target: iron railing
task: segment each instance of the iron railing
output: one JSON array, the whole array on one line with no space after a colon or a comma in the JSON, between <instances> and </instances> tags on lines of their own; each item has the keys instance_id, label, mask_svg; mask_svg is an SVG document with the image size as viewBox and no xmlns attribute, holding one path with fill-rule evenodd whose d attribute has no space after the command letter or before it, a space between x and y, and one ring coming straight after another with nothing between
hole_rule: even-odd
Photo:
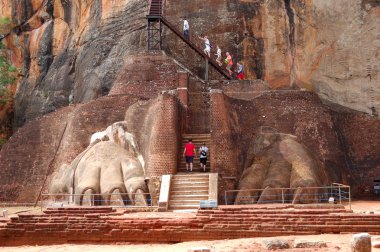
<instances>
[{"instance_id":1,"label":"iron railing","mask_svg":"<svg viewBox=\"0 0 380 252\"><path fill-rule=\"evenodd\" d=\"M85 206L100 206L123 207L153 207L151 193L113 193L111 194L41 194L41 207L47 207L72 206L76 205Z\"/></svg>"},{"instance_id":2,"label":"iron railing","mask_svg":"<svg viewBox=\"0 0 380 252\"><path fill-rule=\"evenodd\" d=\"M274 188L258 189L236 190L229 190L225 191L225 204L227 205L256 204L272 203L289 204L308 204L323 203L348 204L351 210L351 195L350 186L334 183L329 186L321 187L309 187L287 188Z\"/></svg>"}]
</instances>

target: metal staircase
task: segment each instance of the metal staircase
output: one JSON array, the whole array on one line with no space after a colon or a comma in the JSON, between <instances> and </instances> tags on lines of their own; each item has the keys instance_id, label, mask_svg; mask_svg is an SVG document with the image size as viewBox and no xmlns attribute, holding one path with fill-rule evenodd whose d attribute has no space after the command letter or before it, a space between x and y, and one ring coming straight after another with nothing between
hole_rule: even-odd
<instances>
[{"instance_id":1,"label":"metal staircase","mask_svg":"<svg viewBox=\"0 0 380 252\"><path fill-rule=\"evenodd\" d=\"M229 80L233 78L221 67L218 64L214 59L210 58L206 55L202 49L193 42L189 40L184 37L182 32L173 25L164 17L163 12L163 7L165 3L165 0L150 0L149 11L147 16L148 24L148 35L147 42L148 50L162 50L162 23L168 28L175 34L193 50L204 58L206 62L206 70L205 79L208 80L208 66L209 64L223 76Z\"/></svg>"}]
</instances>

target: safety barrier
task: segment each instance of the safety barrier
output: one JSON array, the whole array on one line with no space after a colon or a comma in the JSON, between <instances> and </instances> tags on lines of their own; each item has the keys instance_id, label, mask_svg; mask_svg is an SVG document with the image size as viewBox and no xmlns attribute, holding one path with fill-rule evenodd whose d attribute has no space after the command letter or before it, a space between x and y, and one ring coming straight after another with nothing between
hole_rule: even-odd
<instances>
[{"instance_id":1,"label":"safety barrier","mask_svg":"<svg viewBox=\"0 0 380 252\"><path fill-rule=\"evenodd\" d=\"M41 194L41 208L52 207L58 207L79 205L84 206L99 206L122 207L152 207L152 198L150 193L113 193L109 194Z\"/></svg>"},{"instance_id":2,"label":"safety barrier","mask_svg":"<svg viewBox=\"0 0 380 252\"><path fill-rule=\"evenodd\" d=\"M330 186L320 187L308 187L286 188L273 188L259 189L237 190L229 190L225 191L225 205L261 204L270 203L274 204L278 203L283 204L312 204L319 203L342 204L340 205L348 204L351 210L351 197L350 186L336 183L332 183Z\"/></svg>"}]
</instances>

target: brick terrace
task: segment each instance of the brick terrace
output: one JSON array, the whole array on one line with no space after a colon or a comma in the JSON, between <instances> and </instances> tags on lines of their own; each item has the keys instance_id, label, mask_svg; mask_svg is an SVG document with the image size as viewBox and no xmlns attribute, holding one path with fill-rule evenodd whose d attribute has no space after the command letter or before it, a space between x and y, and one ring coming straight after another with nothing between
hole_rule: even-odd
<instances>
[{"instance_id":1,"label":"brick terrace","mask_svg":"<svg viewBox=\"0 0 380 252\"><path fill-rule=\"evenodd\" d=\"M156 212L138 213L129 213L118 211L108 207L90 208L70 208L48 209L42 214L21 214L6 221L0 221L0 245L14 246L22 245L77 243L147 242L151 243L164 242L180 242L198 240L209 240L292 235L305 235L329 233L343 233L366 232L376 235L380 235L380 214L355 214L351 211L336 207L332 208L307 206L277 205L260 206L223 206L213 210L200 210L196 213L160 213Z\"/></svg>"}]
</instances>

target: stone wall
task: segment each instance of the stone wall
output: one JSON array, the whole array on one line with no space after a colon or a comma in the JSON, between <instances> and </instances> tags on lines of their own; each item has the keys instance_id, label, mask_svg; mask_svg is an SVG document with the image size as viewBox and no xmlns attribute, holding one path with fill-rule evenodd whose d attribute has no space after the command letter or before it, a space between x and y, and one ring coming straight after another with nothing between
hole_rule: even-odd
<instances>
[{"instance_id":1,"label":"stone wall","mask_svg":"<svg viewBox=\"0 0 380 252\"><path fill-rule=\"evenodd\" d=\"M341 137L345 147L344 151L347 155L346 161L351 173L350 182L353 187L352 189L354 197L373 197L373 180L380 180L380 136L378 132L380 127L380 121L372 117L360 114L352 114L346 113L341 115L337 119L337 123L339 126L339 130L338 135Z\"/></svg>"},{"instance_id":2,"label":"stone wall","mask_svg":"<svg viewBox=\"0 0 380 252\"><path fill-rule=\"evenodd\" d=\"M211 167L210 172L218 173L218 192L219 202L223 202L224 192L226 190L233 190L237 187L237 182L242 171L242 166L239 162L239 158L241 155L241 146L239 142L241 135L241 133L236 120L236 116L228 99L221 90L216 89L211 90L210 111L210 122L211 134L210 153L212 153L210 161Z\"/></svg>"},{"instance_id":3,"label":"stone wall","mask_svg":"<svg viewBox=\"0 0 380 252\"><path fill-rule=\"evenodd\" d=\"M212 143L211 150L213 154L211 162L212 169L217 169L221 176L227 178L220 187L219 194L223 194L226 188L233 189L233 182L239 180L243 169L252 164L253 156L253 141L260 127L267 127L276 132L289 134L297 136L298 140L311 150L316 159L327 168L328 176L331 182L340 182L348 183L347 177L349 173L345 161L344 147L337 135L338 128L335 124L335 114L322 104L316 95L308 92L296 91L285 91L269 92L263 91L261 95L251 100L245 100L228 97L221 92L211 92L211 129ZM229 186L223 186L224 183L229 183Z\"/></svg>"},{"instance_id":4,"label":"stone wall","mask_svg":"<svg viewBox=\"0 0 380 252\"><path fill-rule=\"evenodd\" d=\"M3 194L0 196L2 201L15 201L20 203L31 202L35 202L43 186L45 181L58 167L64 163L69 163L81 152L86 148L89 143L91 134L103 130L111 124L124 119L125 108L138 100L127 96L115 96L113 97L107 97L79 106L71 106L56 112L32 121L20 129L9 140L0 153L0 170L2 171L0 177L0 187ZM44 185L48 186L49 180Z\"/></svg>"},{"instance_id":5,"label":"stone wall","mask_svg":"<svg viewBox=\"0 0 380 252\"><path fill-rule=\"evenodd\" d=\"M351 112L333 111L323 104L314 93L299 91L255 91L255 97L247 99L245 91L240 92L234 91L235 86L227 83L219 83L219 86L227 93L211 91L211 128L212 142L211 151L216 154L211 157L212 169L218 170L222 177L235 177L239 181L242 170L251 164L253 156L253 141L259 127L266 127L277 132L295 135L327 169L330 182L337 182L352 185L352 196L358 198L372 195L373 180L379 179L380 136L377 130L380 126L379 120L373 117ZM224 193L225 188L233 188L233 181L221 180L221 184L219 194ZM230 184L229 187L225 185L226 181ZM216 88L218 83L213 83Z\"/></svg>"}]
</instances>

